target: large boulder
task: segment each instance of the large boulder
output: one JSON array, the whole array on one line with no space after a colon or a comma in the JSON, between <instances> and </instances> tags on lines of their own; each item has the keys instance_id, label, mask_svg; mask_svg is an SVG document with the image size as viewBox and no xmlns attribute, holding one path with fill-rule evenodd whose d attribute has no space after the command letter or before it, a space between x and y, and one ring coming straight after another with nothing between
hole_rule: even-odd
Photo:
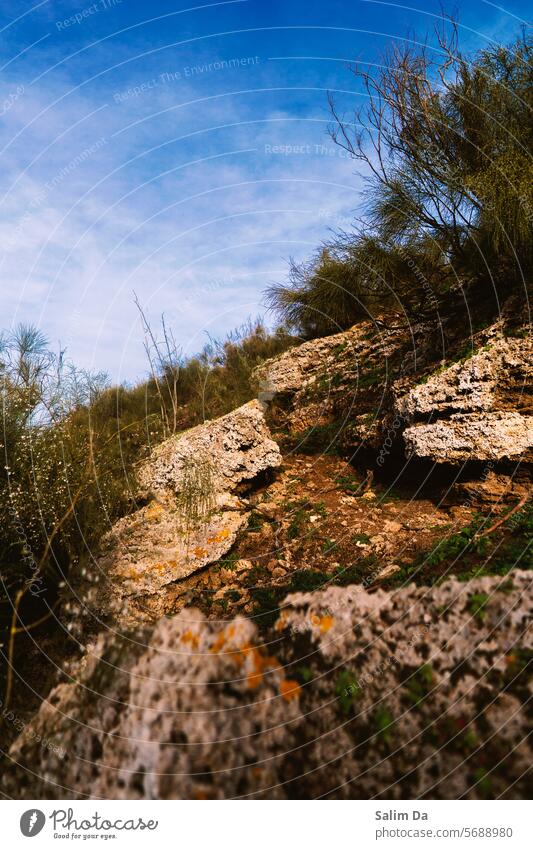
<instances>
[{"instance_id":1,"label":"large boulder","mask_svg":"<svg viewBox=\"0 0 533 849\"><path fill-rule=\"evenodd\" d=\"M403 434L408 456L426 458L438 463L469 461L532 460L533 438L532 398L533 374L530 339L525 338L497 338L466 360L434 373L423 383L415 386L397 400L395 411L399 419L408 425Z\"/></svg>"},{"instance_id":2,"label":"large boulder","mask_svg":"<svg viewBox=\"0 0 533 849\"><path fill-rule=\"evenodd\" d=\"M433 588L409 586L394 592L368 592L360 586L289 596L273 629L261 634L251 620L206 621L196 609L185 609L173 619L163 619L151 628L121 637L113 633L101 635L80 663L50 694L9 751L11 763L3 772L0 787L8 797L27 799L72 798L180 799L231 798L472 798L491 797L526 798L529 761L527 708L532 686L525 673L532 634L527 628L533 594L530 573L518 571L504 577L483 577L465 584L453 579Z\"/></svg>"},{"instance_id":3,"label":"large boulder","mask_svg":"<svg viewBox=\"0 0 533 849\"><path fill-rule=\"evenodd\" d=\"M198 426L184 433L167 440L154 450L148 462L144 463L138 474L141 488L145 493L157 497L178 495L195 465L201 473L200 464L210 467L211 484L217 495L221 497L227 492L235 492L243 482L247 484L263 472L281 465L281 456L277 444L272 440L264 419L264 410L260 402L254 400L226 415Z\"/></svg>"},{"instance_id":4,"label":"large boulder","mask_svg":"<svg viewBox=\"0 0 533 849\"><path fill-rule=\"evenodd\" d=\"M283 425L293 434L334 423L341 425L344 431L349 426L349 441L373 446L379 441L380 420L383 414L383 397L392 376L412 368L413 338L423 336L422 327L412 328L412 336L400 327L388 328L384 322L366 320L343 332L327 337L307 341L260 365L254 374L260 400L269 402L276 397L287 410ZM418 360L423 360L422 349Z\"/></svg>"},{"instance_id":5,"label":"large boulder","mask_svg":"<svg viewBox=\"0 0 533 849\"><path fill-rule=\"evenodd\" d=\"M381 375L376 373L384 369L386 360L397 353L408 337L404 329L398 328L388 329L383 323L366 320L345 331L326 337L307 341L261 364L254 372L256 382L264 393L295 395L297 400L303 398L311 387L323 391L327 389L334 394L340 394L346 386L354 388L359 378L367 378L369 370L375 373L376 383Z\"/></svg>"},{"instance_id":6,"label":"large boulder","mask_svg":"<svg viewBox=\"0 0 533 849\"><path fill-rule=\"evenodd\" d=\"M438 421L433 424L419 424L406 429L403 433L407 455L429 459L437 463L450 463L470 461L491 461L514 460L533 461L533 418L514 412L490 412L479 414L454 414L447 420Z\"/></svg>"},{"instance_id":7,"label":"large boulder","mask_svg":"<svg viewBox=\"0 0 533 849\"><path fill-rule=\"evenodd\" d=\"M303 343L261 364L255 371L255 379L263 390L268 392L293 394L299 392L315 381L320 374L336 371L336 364L343 353L347 350L352 356L365 348L364 336L368 329L369 322L364 324L331 336L311 340Z\"/></svg>"},{"instance_id":8,"label":"large boulder","mask_svg":"<svg viewBox=\"0 0 533 849\"><path fill-rule=\"evenodd\" d=\"M250 510L242 495L262 474L281 465L281 455L266 426L262 406L258 401L252 401L227 415L194 428L161 444L139 470L140 497L147 502L134 513L118 521L102 542L102 552L92 573L99 579L94 585L76 588L83 601L84 615L101 620L113 620L125 625L160 616L168 609L175 583L221 558L232 547L239 531L248 521Z\"/></svg>"},{"instance_id":9,"label":"large boulder","mask_svg":"<svg viewBox=\"0 0 533 849\"><path fill-rule=\"evenodd\" d=\"M438 370L423 383L415 386L397 402L396 412L408 421L425 420L429 417L445 417L455 413L465 413L526 408L530 405L533 379L533 367L531 357L531 341L526 338L500 338L487 345L466 360L453 364L447 368Z\"/></svg>"}]
</instances>

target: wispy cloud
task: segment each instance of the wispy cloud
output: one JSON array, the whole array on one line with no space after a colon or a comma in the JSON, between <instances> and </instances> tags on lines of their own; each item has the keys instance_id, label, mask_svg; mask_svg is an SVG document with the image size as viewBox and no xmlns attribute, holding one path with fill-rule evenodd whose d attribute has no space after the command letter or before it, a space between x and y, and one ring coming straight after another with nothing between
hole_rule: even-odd
<instances>
[{"instance_id":1,"label":"wispy cloud","mask_svg":"<svg viewBox=\"0 0 533 849\"><path fill-rule=\"evenodd\" d=\"M267 12L259 3L217 4L198 12L175 14L157 0L149 17L161 19L142 23L142 10L124 0L120 6L59 30L55 23L74 14L71 3L44 4L6 29L2 50L4 102L0 104L0 220L4 234L0 262L3 326L22 320L37 322L51 339L66 344L72 357L85 366L108 369L115 379L133 379L145 369L138 320L131 295L134 289L154 320L164 310L185 350L196 351L205 339L205 332L220 334L261 310L262 292L268 284L285 276L288 257L307 257L334 226L345 227L356 209L361 182L352 164L327 137L326 89L343 90L347 104L354 106L353 82L340 61L324 63L319 56L375 55L376 36L361 37L361 31L377 32L383 7L367 20L369 3L345 14L346 4L332 5L342 27L335 29L320 3L295 3L292 17L285 4L272 3ZM289 56L306 56L301 62L282 58ZM15 2L12 18L23 13Z\"/></svg>"}]
</instances>

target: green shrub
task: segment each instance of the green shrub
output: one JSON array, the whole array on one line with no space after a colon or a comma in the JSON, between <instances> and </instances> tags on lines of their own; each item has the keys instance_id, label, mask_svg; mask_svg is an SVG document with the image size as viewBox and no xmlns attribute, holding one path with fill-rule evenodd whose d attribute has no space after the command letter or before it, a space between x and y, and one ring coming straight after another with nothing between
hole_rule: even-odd
<instances>
[{"instance_id":1,"label":"green shrub","mask_svg":"<svg viewBox=\"0 0 533 849\"><path fill-rule=\"evenodd\" d=\"M330 100L333 119L332 139L369 174L362 204L361 225L351 233L341 233L323 245L307 263L291 265L288 283L275 285L267 291L267 303L288 325L309 338L338 332L380 311L390 323L433 318L455 312L460 299L466 295L479 312L480 303L486 303L493 314L499 308L496 294L507 295L511 287L525 300L524 270L532 266L531 211L533 207L532 123L533 87L532 40L527 34L507 46L493 46L467 57L458 48L457 27L445 20L435 52L424 38L394 46L372 70L366 66L351 68L364 92L363 104L350 118Z\"/></svg>"}]
</instances>

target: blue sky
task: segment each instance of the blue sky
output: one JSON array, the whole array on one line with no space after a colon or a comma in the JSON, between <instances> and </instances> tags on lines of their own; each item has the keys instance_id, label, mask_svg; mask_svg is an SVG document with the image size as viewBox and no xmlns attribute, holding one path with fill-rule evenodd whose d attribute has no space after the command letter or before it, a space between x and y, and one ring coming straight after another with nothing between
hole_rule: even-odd
<instances>
[{"instance_id":1,"label":"blue sky","mask_svg":"<svg viewBox=\"0 0 533 849\"><path fill-rule=\"evenodd\" d=\"M146 372L141 330L132 295L135 290L154 324L163 311L185 353L198 351L209 335L221 335L262 311L262 292L267 285L286 278L288 259L308 257L333 228L347 228L357 209L362 179L355 166L328 138L327 91L332 91L348 111L360 102L360 88L346 68L347 61L376 62L389 43L414 31L422 36L433 27L441 2L413 0L414 6L370 0L240 0L219 3L131 0L46 0L35 3L2 0L0 16L2 92L0 103L0 213L2 225L0 311L5 330L20 321L34 322L80 366L107 370L114 381L136 380ZM471 0L458 6L463 49L469 50L513 39L526 19L529 4L520 0L500 4Z\"/></svg>"}]
</instances>

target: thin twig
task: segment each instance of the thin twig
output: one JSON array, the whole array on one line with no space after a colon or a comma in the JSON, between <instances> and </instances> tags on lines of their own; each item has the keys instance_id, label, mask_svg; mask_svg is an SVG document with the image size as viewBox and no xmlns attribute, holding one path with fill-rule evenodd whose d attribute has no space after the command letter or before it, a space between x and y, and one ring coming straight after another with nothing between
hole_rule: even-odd
<instances>
[{"instance_id":1,"label":"thin twig","mask_svg":"<svg viewBox=\"0 0 533 849\"><path fill-rule=\"evenodd\" d=\"M16 622L18 618L18 609L23 597L28 589L26 588L18 591L15 598L9 636L9 641L7 657L7 677L4 701L4 708L8 707L11 699L13 679L13 661L15 638L17 631L16 626Z\"/></svg>"},{"instance_id":2,"label":"thin twig","mask_svg":"<svg viewBox=\"0 0 533 849\"><path fill-rule=\"evenodd\" d=\"M523 507L530 497L530 493L526 493L522 498L511 510L511 511L501 518L485 531L476 534L472 539L478 539L489 535L500 526L506 522L517 512Z\"/></svg>"}]
</instances>

